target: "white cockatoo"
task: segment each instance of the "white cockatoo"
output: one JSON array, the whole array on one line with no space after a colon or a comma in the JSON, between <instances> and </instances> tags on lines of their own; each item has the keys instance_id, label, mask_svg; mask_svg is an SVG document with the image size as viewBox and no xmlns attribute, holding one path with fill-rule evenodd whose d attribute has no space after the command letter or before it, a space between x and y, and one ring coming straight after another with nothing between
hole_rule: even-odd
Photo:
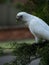
<instances>
[{"instance_id":1,"label":"white cockatoo","mask_svg":"<svg viewBox=\"0 0 49 65\"><path fill-rule=\"evenodd\" d=\"M35 43L38 43L39 41L39 39L46 40L48 40L49 42L49 27L47 23L46 23L41 19L33 15L29 14L25 12L19 12L18 14L17 12L16 19L18 19L24 21L25 23L28 27L31 33L34 35L35 39Z\"/></svg>"}]
</instances>

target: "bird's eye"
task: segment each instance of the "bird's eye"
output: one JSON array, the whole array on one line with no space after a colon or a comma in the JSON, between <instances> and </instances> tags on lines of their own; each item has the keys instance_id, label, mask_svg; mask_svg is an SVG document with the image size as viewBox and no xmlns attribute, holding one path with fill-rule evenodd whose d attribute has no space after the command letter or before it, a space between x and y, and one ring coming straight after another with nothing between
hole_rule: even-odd
<instances>
[{"instance_id":1,"label":"bird's eye","mask_svg":"<svg viewBox=\"0 0 49 65\"><path fill-rule=\"evenodd\" d=\"M16 16L17 21L18 20L21 20L23 16L22 15L20 16Z\"/></svg>"},{"instance_id":2,"label":"bird's eye","mask_svg":"<svg viewBox=\"0 0 49 65\"><path fill-rule=\"evenodd\" d=\"M20 18L24 17L22 16L21 14Z\"/></svg>"}]
</instances>

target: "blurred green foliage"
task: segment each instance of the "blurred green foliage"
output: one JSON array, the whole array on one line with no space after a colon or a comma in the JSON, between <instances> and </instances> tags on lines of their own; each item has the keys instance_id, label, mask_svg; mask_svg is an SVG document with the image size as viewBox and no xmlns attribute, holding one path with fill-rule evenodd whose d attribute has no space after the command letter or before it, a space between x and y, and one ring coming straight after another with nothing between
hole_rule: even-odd
<instances>
[{"instance_id":1,"label":"blurred green foliage","mask_svg":"<svg viewBox=\"0 0 49 65\"><path fill-rule=\"evenodd\" d=\"M7 3L8 4L14 0L0 0L0 4L4 4Z\"/></svg>"},{"instance_id":2,"label":"blurred green foliage","mask_svg":"<svg viewBox=\"0 0 49 65\"><path fill-rule=\"evenodd\" d=\"M42 55L41 60L39 65L48 65L49 63L49 44L47 44L43 49L43 53L40 55Z\"/></svg>"},{"instance_id":3,"label":"blurred green foliage","mask_svg":"<svg viewBox=\"0 0 49 65\"><path fill-rule=\"evenodd\" d=\"M24 4L19 2L18 1L15 5L17 9L22 10L23 10L23 8Z\"/></svg>"},{"instance_id":4,"label":"blurred green foliage","mask_svg":"<svg viewBox=\"0 0 49 65\"><path fill-rule=\"evenodd\" d=\"M4 48L0 47L0 56L2 56L4 54L3 49Z\"/></svg>"},{"instance_id":5,"label":"blurred green foliage","mask_svg":"<svg viewBox=\"0 0 49 65\"><path fill-rule=\"evenodd\" d=\"M30 63L32 59L37 58L37 57L35 57L36 56L37 47L36 46L32 46L31 44L26 44L27 43L19 44L15 42L15 43L12 43L13 44L13 47L15 45L14 51L13 51L13 55L15 55L16 56L16 59L12 63L8 63L8 65L28 65L28 63ZM5 65L7 65L7 63ZM16 44L15 43L16 43Z\"/></svg>"},{"instance_id":6,"label":"blurred green foliage","mask_svg":"<svg viewBox=\"0 0 49 65\"><path fill-rule=\"evenodd\" d=\"M41 45L41 43L40 42L38 46L36 45L23 43L21 44L16 42L12 42L12 43L9 44L11 45L13 49L13 53L12 53L15 57L16 55L16 58L13 62L9 63L8 64L9 65L28 65L28 63L29 63L35 58L41 57L40 65L48 65L49 59L48 61L49 57L49 44L45 44L44 46L40 47ZM6 64L4 65L7 65L7 62ZM43 45L43 42L42 44ZM40 46L39 47L39 45L40 45ZM42 53L41 54L41 52L42 52Z\"/></svg>"},{"instance_id":7,"label":"blurred green foliage","mask_svg":"<svg viewBox=\"0 0 49 65\"><path fill-rule=\"evenodd\" d=\"M36 55L36 50L37 50L36 47L33 47L32 45L28 45L29 44L23 43L23 44L18 44L18 46L17 45L13 53L16 55L16 60L14 61L15 64L17 64L17 65L27 65L27 63L29 63L31 60L30 58L33 56L35 56ZM15 62L16 61L16 62Z\"/></svg>"},{"instance_id":8,"label":"blurred green foliage","mask_svg":"<svg viewBox=\"0 0 49 65\"><path fill-rule=\"evenodd\" d=\"M11 2L11 0L0 0L0 4L3 4L7 3L7 4Z\"/></svg>"},{"instance_id":9,"label":"blurred green foliage","mask_svg":"<svg viewBox=\"0 0 49 65\"><path fill-rule=\"evenodd\" d=\"M0 4L5 3L7 1L5 0L0 0Z\"/></svg>"}]
</instances>

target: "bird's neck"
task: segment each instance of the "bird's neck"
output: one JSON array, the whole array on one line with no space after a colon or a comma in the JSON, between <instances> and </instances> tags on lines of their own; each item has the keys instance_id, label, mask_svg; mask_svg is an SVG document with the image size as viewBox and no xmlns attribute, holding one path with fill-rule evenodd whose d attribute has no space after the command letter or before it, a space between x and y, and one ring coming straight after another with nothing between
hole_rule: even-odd
<instances>
[{"instance_id":1,"label":"bird's neck","mask_svg":"<svg viewBox=\"0 0 49 65\"><path fill-rule=\"evenodd\" d=\"M35 17L29 14L27 14L26 20L28 27L31 21L31 20Z\"/></svg>"}]
</instances>

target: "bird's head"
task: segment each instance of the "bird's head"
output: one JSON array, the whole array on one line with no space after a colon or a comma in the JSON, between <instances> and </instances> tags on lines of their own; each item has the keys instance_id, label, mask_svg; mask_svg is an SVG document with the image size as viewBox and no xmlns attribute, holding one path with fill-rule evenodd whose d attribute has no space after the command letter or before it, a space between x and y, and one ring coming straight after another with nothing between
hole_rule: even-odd
<instances>
[{"instance_id":1,"label":"bird's head","mask_svg":"<svg viewBox=\"0 0 49 65\"><path fill-rule=\"evenodd\" d=\"M20 20L23 21L24 21L25 25L29 25L28 24L30 21L32 17L33 16L25 12L19 12L18 14L17 12L16 19L20 21Z\"/></svg>"},{"instance_id":2,"label":"bird's head","mask_svg":"<svg viewBox=\"0 0 49 65\"><path fill-rule=\"evenodd\" d=\"M19 20L26 21L27 13L25 12L19 12L18 14L17 12L16 19Z\"/></svg>"}]
</instances>

